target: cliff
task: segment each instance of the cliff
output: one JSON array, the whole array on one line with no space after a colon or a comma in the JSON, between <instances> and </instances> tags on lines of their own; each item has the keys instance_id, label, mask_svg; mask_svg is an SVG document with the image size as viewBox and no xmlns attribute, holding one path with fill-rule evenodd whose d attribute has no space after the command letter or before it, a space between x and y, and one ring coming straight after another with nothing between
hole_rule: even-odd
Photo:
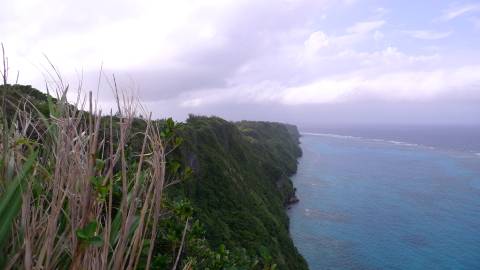
<instances>
[{"instance_id":1,"label":"cliff","mask_svg":"<svg viewBox=\"0 0 480 270\"><path fill-rule=\"evenodd\" d=\"M284 206L294 198L294 189L289 176L297 171L297 158L302 154L298 144L299 133L295 126L277 123L244 121L232 123L217 117L190 116L181 131L182 137L186 140L180 152L184 162L194 169L195 174L194 179L177 188L191 200L197 210L198 218L206 225L208 241L214 246L224 243L228 248L243 247L252 255L266 249L280 269L307 269L306 263L294 246L289 234L288 227L289 222Z\"/></svg>"},{"instance_id":2,"label":"cliff","mask_svg":"<svg viewBox=\"0 0 480 270\"><path fill-rule=\"evenodd\" d=\"M278 269L307 269L306 263L295 247L289 235L289 221L285 211L285 205L295 201L295 190L289 177L297 171L297 159L302 154L299 145L299 133L295 126L280 123L247 121L229 122L217 117L190 116L186 122L178 125L175 131L184 141L168 158L169 161L178 161L193 169L193 177L172 187L166 194L171 202L186 199L192 204L194 216L205 228L205 237L210 247L215 250L220 249L221 256L228 256L222 251L224 246L230 250L245 250L249 258L259 258L261 263L256 266L277 264ZM34 106L36 110L45 116L49 115L49 102L59 102L29 86L16 85L11 87L0 87L2 94L6 99L2 102L7 120L15 114L15 105ZM139 134L146 128L145 122L138 119L133 121L130 134L136 134L129 143L129 152L138 154L143 138ZM185 255L193 258L205 256L187 245ZM176 229L181 235L183 223L175 223ZM169 249L160 245L159 253ZM215 258L217 253L210 253L209 257Z\"/></svg>"}]
</instances>

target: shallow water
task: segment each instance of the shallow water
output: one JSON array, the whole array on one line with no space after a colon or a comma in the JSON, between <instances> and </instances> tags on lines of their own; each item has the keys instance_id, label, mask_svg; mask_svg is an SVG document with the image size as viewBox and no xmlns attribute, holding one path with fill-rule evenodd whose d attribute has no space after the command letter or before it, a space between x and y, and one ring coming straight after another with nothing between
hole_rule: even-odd
<instances>
[{"instance_id":1,"label":"shallow water","mask_svg":"<svg viewBox=\"0 0 480 270\"><path fill-rule=\"evenodd\" d=\"M300 202L289 209L291 234L298 249L307 260L311 269L480 269L480 156L465 152L444 151L432 148L386 141L326 135L305 135L300 139L304 154L300 161L297 175L293 179Z\"/></svg>"}]
</instances>

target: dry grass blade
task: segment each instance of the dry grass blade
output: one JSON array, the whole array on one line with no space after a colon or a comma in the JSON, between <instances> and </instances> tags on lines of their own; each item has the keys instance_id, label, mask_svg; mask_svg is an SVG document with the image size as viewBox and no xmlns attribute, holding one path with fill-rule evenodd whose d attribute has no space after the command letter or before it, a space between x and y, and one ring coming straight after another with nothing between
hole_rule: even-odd
<instances>
[{"instance_id":1,"label":"dry grass blade","mask_svg":"<svg viewBox=\"0 0 480 270\"><path fill-rule=\"evenodd\" d=\"M146 253L147 269L151 266L153 244L144 251L145 243L155 241L158 229L165 178L166 155L165 146L157 126L153 125L150 117L146 120L141 151L132 162L127 149L131 126L135 116L137 105L134 99L115 88L118 111L116 116L102 117L89 93L88 111L83 111L85 103L79 96L75 105L68 104L66 100L67 87L60 79L55 85L58 98L55 102L49 99L50 116L27 114L24 109L18 108L19 119L12 121L13 132L9 141L1 140L0 149L11 149L10 145L20 138L28 139L34 132L38 144L29 147L23 146L15 147L12 152L3 151L2 165L4 161L12 162L17 174L23 163L22 157L31 149L41 149L39 159L33 163L33 169L29 171L25 187L20 194L21 202L20 214L14 218L12 234L8 238L14 242L5 250L11 259L3 267L12 266L29 269L55 269L59 268L80 269L133 269L138 267L141 255ZM120 181L120 193L115 195L114 186L118 184L117 177ZM5 84L7 63L4 59L3 79ZM10 133L1 124L2 134ZM60 73L52 66L55 74L60 78Z\"/></svg>"}]
</instances>

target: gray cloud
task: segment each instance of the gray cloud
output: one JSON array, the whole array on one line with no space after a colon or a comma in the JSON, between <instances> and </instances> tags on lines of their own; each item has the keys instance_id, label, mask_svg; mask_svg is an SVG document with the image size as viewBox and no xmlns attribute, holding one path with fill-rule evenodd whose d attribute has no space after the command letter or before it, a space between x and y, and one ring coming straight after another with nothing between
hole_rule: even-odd
<instances>
[{"instance_id":1,"label":"gray cloud","mask_svg":"<svg viewBox=\"0 0 480 270\"><path fill-rule=\"evenodd\" d=\"M423 30L407 32L411 36L422 39L422 46L403 40L406 32L398 31L398 23L393 23L396 10L390 7L377 7L355 1L309 0L228 1L212 0L197 2L185 0L166 2L147 0L137 2L108 0L101 3L53 0L47 6L36 0L29 0L31 5L9 2L0 14L0 34L14 47L12 59L21 65L23 81L42 87L37 69L27 67L38 62L38 56L45 52L56 63L68 80L75 82L81 69L88 89L95 90L100 64L103 60L105 74L115 73L122 86L136 90L138 95L159 115L172 114L181 118L189 111L199 113L213 113L233 119L244 118L290 119L295 122L305 122L309 114L329 114L328 118L314 118L320 121L343 121L349 119L354 122L378 119L364 104L378 104L371 108L372 112L390 108L379 104L395 104L390 115L386 113L382 119L409 118L400 112L426 105L430 111L443 105L442 112L462 111L459 106L443 106L449 103L470 106L480 101L480 55L461 55L462 48L430 50L426 47L443 48L444 44L450 45L451 33L457 33L454 27L443 27L450 32ZM113 100L108 84L103 84L100 96L105 107ZM400 29L428 29L415 24L402 25ZM458 18L461 10L446 10ZM428 117L424 117L422 121L435 121ZM438 16L442 15L442 8L438 8ZM34 21L30 18L39 13Z\"/></svg>"}]
</instances>

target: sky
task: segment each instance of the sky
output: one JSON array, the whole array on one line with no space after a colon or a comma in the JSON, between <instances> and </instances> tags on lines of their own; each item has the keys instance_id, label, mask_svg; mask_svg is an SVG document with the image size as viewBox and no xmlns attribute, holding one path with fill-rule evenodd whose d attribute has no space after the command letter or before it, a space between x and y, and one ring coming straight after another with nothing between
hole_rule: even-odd
<instances>
[{"instance_id":1,"label":"sky","mask_svg":"<svg viewBox=\"0 0 480 270\"><path fill-rule=\"evenodd\" d=\"M19 73L19 83L32 85L44 91L51 72L46 55L73 89L79 88L80 80L84 90L99 91L100 104L106 108L113 104L113 96L107 82L114 73L121 88L133 92L157 118L172 116L179 121L185 119L189 113L220 116L230 120L250 119L289 122L300 125L401 124L480 124L480 1L427 0L422 1L326 0L180 0L172 1L142 0L138 1L116 0L95 1L91 0L0 0L0 41L4 43L10 64L10 82ZM101 68L104 74L98 88L98 79Z\"/></svg>"}]
</instances>

